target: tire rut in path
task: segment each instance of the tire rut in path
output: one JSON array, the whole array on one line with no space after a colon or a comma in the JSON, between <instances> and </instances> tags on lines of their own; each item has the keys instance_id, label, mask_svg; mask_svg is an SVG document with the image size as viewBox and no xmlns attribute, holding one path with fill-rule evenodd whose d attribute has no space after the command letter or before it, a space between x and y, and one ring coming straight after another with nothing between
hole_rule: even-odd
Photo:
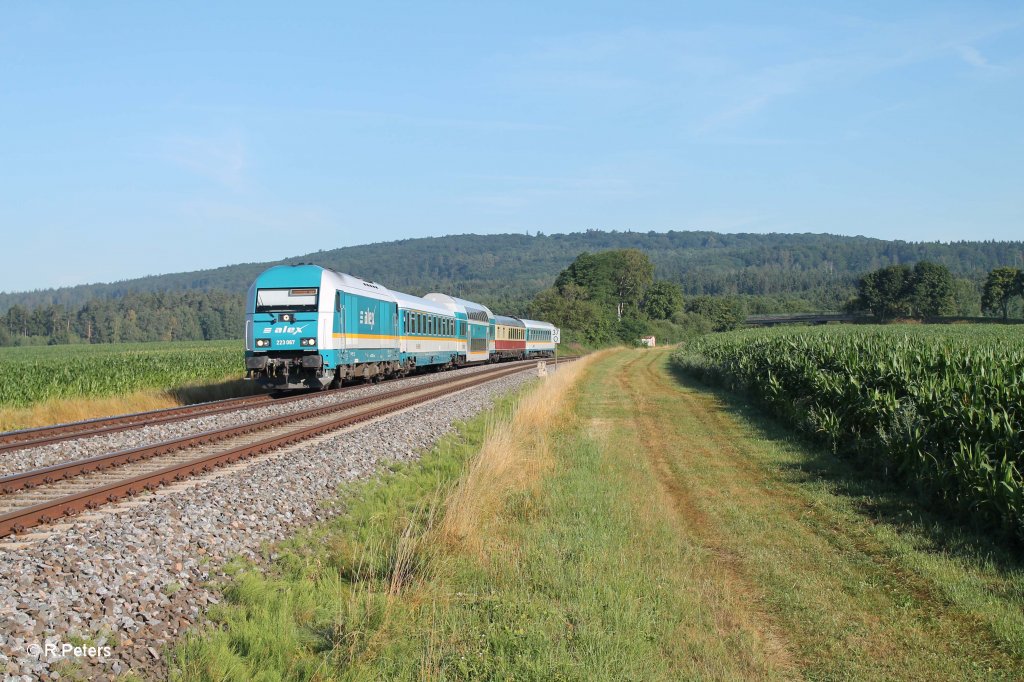
<instances>
[{"instance_id":1,"label":"tire rut in path","mask_svg":"<svg viewBox=\"0 0 1024 682\"><path fill-rule=\"evenodd\" d=\"M716 620L725 631L743 630L754 637L761 645L765 659L777 675L792 676L796 668L791 650L781 626L760 606L764 601L763 593L746 574L740 558L721 538L721 529L717 528L714 521L700 506L697 493L677 471L681 470L674 434L659 417L659 410L651 403L653 398L679 401L679 392L655 366L663 355L651 353L628 361L617 376L622 396L627 397L642 452L646 455L661 487L661 492L676 516L675 520L680 529L714 558L714 565L707 570L707 577L716 582L726 602L709 605L716 615ZM701 422L706 423L711 419L711 415L702 415ZM698 405L690 403L688 409L701 409Z\"/></svg>"}]
</instances>

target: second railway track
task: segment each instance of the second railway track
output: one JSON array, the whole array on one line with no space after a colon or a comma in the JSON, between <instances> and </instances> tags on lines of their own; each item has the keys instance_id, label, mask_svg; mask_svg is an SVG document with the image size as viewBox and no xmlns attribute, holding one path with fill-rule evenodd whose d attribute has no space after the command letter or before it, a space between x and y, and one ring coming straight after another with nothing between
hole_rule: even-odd
<instances>
[{"instance_id":1,"label":"second railway track","mask_svg":"<svg viewBox=\"0 0 1024 682\"><path fill-rule=\"evenodd\" d=\"M255 395L171 408L96 419L65 424L14 431L0 434L0 453L36 447L69 440L109 434L145 426L155 425L275 404L285 404L335 392L306 393L275 399L268 395ZM336 391L345 391L352 387L345 387Z\"/></svg>"},{"instance_id":2,"label":"second railway track","mask_svg":"<svg viewBox=\"0 0 1024 682\"><path fill-rule=\"evenodd\" d=\"M66 463L0 478L0 537L46 523L210 470L216 467L402 409L528 369L532 364L517 363L485 370L469 376L456 376L428 384L398 389L377 395L310 409L243 425L195 435L149 446Z\"/></svg>"}]
</instances>

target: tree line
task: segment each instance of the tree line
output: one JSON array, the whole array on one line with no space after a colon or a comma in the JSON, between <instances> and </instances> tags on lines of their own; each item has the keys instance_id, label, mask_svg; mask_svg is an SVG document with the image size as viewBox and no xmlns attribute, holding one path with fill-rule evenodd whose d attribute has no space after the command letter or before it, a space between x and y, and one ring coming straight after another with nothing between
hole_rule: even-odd
<instances>
[{"instance_id":1,"label":"tree line","mask_svg":"<svg viewBox=\"0 0 1024 682\"><path fill-rule=\"evenodd\" d=\"M973 299L977 297L977 312L1008 319L1015 299L1024 297L1024 274L1019 268L1001 267L992 269L982 283L980 298L971 282L956 278L946 266L928 261L920 261L912 267L907 265L892 265L877 269L863 276L857 283L857 295L846 306L852 312L869 312L881 320L959 316L973 316L975 303ZM971 305L965 305L965 300L969 300Z\"/></svg>"},{"instance_id":2,"label":"tree line","mask_svg":"<svg viewBox=\"0 0 1024 682\"><path fill-rule=\"evenodd\" d=\"M95 299L74 310L59 304L41 306L31 309L18 305L12 306L0 319L0 346L48 344L207 340L242 338L244 334L245 314L244 297L221 291L191 291L132 294L112 299Z\"/></svg>"},{"instance_id":3,"label":"tree line","mask_svg":"<svg viewBox=\"0 0 1024 682\"><path fill-rule=\"evenodd\" d=\"M838 310L855 293L856 280L865 273L889 265L928 261L947 266L956 278L968 278L980 289L980 276L998 266L1024 266L1024 242L994 241L939 243L898 241L822 234L722 234L705 231L604 231L595 229L567 234L450 235L330 249L273 262L237 264L209 270L158 275L133 280L18 293L0 293L0 315L15 304L29 309L59 304L72 311L98 298L117 298L136 293L219 291L242 295L256 276L270 265L312 262L413 294L441 290L485 303L512 303L525 306L582 252L635 249L647 254L660 278L678 284L686 296L738 296L764 312L799 312L809 310Z\"/></svg>"},{"instance_id":4,"label":"tree line","mask_svg":"<svg viewBox=\"0 0 1024 682\"><path fill-rule=\"evenodd\" d=\"M691 334L731 329L741 324L747 315L780 312L812 312L842 309L843 303L820 305L797 292L757 295L735 293L694 294L672 277L666 277L648 254L638 249L612 249L581 253L556 275L553 285L532 296L514 284L479 295L466 286L436 287L481 301L498 312L551 321L563 329L565 338L596 346L616 342L634 343L640 336L652 334L666 342L675 342ZM176 292L131 292L112 297L97 297L77 306L55 303L31 307L15 304L0 316L0 346L39 344L135 342L240 338L244 332L244 294L235 291L194 289ZM1024 279L1019 268L996 267L977 280L955 276L948 266L930 261L920 261L914 265L886 265L857 279L847 295L846 310L870 312L884 320L906 317L977 316L983 313L1004 318L1024 314Z\"/></svg>"}]
</instances>

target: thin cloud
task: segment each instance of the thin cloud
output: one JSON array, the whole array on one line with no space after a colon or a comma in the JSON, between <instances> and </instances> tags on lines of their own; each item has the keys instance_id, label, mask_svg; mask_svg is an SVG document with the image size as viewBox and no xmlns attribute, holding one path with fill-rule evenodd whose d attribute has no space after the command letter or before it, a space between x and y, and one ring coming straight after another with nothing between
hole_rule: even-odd
<instances>
[{"instance_id":1,"label":"thin cloud","mask_svg":"<svg viewBox=\"0 0 1024 682\"><path fill-rule=\"evenodd\" d=\"M993 64L976 48L969 44L1021 29L1021 22L1004 22L985 26L965 27L940 23L922 27L903 24L868 24L862 27L874 35L872 39L844 45L806 59L776 64L746 72L738 69L724 79L723 91L731 94L732 102L709 115L696 128L697 135L702 135L733 127L763 111L777 101L821 86L865 79L893 70L941 58L952 48L967 63L976 68L992 71L1004 71L1003 67Z\"/></svg>"},{"instance_id":2,"label":"thin cloud","mask_svg":"<svg viewBox=\"0 0 1024 682\"><path fill-rule=\"evenodd\" d=\"M247 182L246 171L248 167L248 151L244 142L236 135L219 137L178 136L167 140L167 154L169 159L179 166L197 175L234 191L244 190Z\"/></svg>"},{"instance_id":3,"label":"thin cloud","mask_svg":"<svg viewBox=\"0 0 1024 682\"><path fill-rule=\"evenodd\" d=\"M993 68L990 62L974 47L967 45L960 45L955 48L963 61L970 65L980 68L988 69Z\"/></svg>"}]
</instances>

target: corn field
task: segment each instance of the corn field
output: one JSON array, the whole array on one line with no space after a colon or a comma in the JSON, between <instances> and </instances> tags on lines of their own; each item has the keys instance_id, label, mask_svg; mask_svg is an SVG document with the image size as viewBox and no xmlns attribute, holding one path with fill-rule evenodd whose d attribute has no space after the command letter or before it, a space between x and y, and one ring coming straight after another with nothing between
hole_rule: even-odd
<instances>
[{"instance_id":1,"label":"corn field","mask_svg":"<svg viewBox=\"0 0 1024 682\"><path fill-rule=\"evenodd\" d=\"M881 474L907 483L924 495L988 528L999 528L1024 542L1024 327L966 326L946 327L902 326L787 328L742 331L704 337L675 352L672 362L684 371L710 383L748 392L785 420L829 444L835 452L850 453Z\"/></svg>"},{"instance_id":2,"label":"corn field","mask_svg":"<svg viewBox=\"0 0 1024 682\"><path fill-rule=\"evenodd\" d=\"M51 399L112 396L148 388L170 388L192 383L219 380L232 375L241 377L244 371L243 358L243 344L239 341L212 341L126 344L69 345L15 348L0 348L0 407L23 407Z\"/></svg>"}]
</instances>

